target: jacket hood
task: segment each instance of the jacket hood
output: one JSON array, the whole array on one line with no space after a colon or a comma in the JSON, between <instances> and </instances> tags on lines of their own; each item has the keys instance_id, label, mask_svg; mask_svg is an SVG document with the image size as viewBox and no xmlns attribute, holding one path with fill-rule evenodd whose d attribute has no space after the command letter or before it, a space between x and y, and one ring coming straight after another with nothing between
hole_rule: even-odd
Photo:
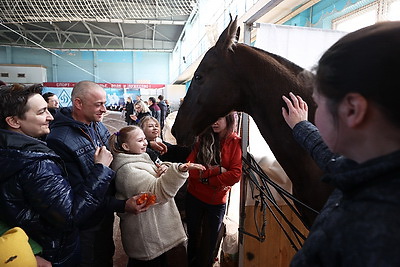
<instances>
[{"instance_id":1,"label":"jacket hood","mask_svg":"<svg viewBox=\"0 0 400 267\"><path fill-rule=\"evenodd\" d=\"M45 143L35 138L19 133L7 130L0 129L0 182L4 181L19 172L26 167L30 165L33 160L42 160L51 158L57 162L61 162L59 157L49 148L47 147Z\"/></svg>"},{"instance_id":2,"label":"jacket hood","mask_svg":"<svg viewBox=\"0 0 400 267\"><path fill-rule=\"evenodd\" d=\"M122 167L127 164L130 164L136 168L141 169L143 169L147 171L151 171L151 170L155 171L155 165L151 164L152 162L151 158L150 157L147 153L135 154L117 153L113 155L112 169L116 171Z\"/></svg>"}]
</instances>

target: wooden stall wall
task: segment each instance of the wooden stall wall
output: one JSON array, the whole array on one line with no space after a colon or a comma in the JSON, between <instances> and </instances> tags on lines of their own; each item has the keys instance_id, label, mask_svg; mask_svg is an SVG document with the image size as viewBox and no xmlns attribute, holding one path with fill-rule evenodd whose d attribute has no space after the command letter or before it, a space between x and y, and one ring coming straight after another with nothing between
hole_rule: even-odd
<instances>
[{"instance_id":1,"label":"wooden stall wall","mask_svg":"<svg viewBox=\"0 0 400 267\"><path fill-rule=\"evenodd\" d=\"M243 266L248 267L285 267L289 266L291 259L296 252L285 235L283 231L272 215L271 212L267 211L267 215L266 238L264 242L260 242L254 238L244 234L244 253ZM287 205L282 205L281 208L283 212L287 217L289 221L293 223L306 237L308 233L308 231ZM253 215L254 213L254 206L246 206L246 214L244 226L246 231L256 235L256 228ZM278 219L285 228L293 240L295 240L294 234L292 232L288 227L283 218L276 212ZM257 221L262 221L261 214L262 213L258 212ZM277 209L271 208L275 211Z\"/></svg>"}]
</instances>

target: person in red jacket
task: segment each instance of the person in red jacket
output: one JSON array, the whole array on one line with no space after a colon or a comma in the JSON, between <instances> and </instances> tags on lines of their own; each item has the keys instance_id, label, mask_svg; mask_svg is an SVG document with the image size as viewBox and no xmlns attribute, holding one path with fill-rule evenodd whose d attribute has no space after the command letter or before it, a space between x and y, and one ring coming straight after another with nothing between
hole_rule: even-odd
<instances>
[{"instance_id":1,"label":"person in red jacket","mask_svg":"<svg viewBox=\"0 0 400 267\"><path fill-rule=\"evenodd\" d=\"M186 198L186 210L187 228L189 237L188 248L189 266L212 266L214 261L213 253L216 246L218 234L222 223L226 208L227 195L231 187L240 180L242 173L242 163L241 138L234 132L235 120L234 113L231 113L226 116L220 118L198 137L198 141L187 159L188 162L194 162L206 166L206 171L193 170L189 171L188 187Z\"/></svg>"}]
</instances>

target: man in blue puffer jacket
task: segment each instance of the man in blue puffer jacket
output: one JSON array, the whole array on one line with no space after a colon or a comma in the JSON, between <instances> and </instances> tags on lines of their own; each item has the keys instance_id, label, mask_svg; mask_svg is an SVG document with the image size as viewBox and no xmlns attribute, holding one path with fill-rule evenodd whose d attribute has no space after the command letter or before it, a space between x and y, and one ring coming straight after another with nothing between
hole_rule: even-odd
<instances>
[{"instance_id":1,"label":"man in blue puffer jacket","mask_svg":"<svg viewBox=\"0 0 400 267\"><path fill-rule=\"evenodd\" d=\"M108 147L108 139L110 135L107 129L102 122L103 116L106 111L106 94L104 89L96 83L89 81L81 81L75 85L71 94L72 100L72 107L61 108L56 115L51 127L51 131L46 140L47 144L51 148L64 160L68 174L68 178L74 190L79 190L87 179L94 177L106 177L109 179L113 178L114 172L107 167L107 172L99 172L93 161L93 155L98 147ZM114 198L115 190L113 182L109 188L107 196L103 200L102 205L97 210L80 228L82 256L82 261L80 266L112 266L112 259L115 249L113 239L113 232L114 212L131 212L136 213L140 211L137 207L135 202L137 195L127 200L118 200Z\"/></svg>"},{"instance_id":2,"label":"man in blue puffer jacket","mask_svg":"<svg viewBox=\"0 0 400 267\"><path fill-rule=\"evenodd\" d=\"M77 266L80 256L78 227L81 223L86 221L101 204L111 181L111 177L104 174L111 172L107 166L112 162L112 156L106 149L98 149L92 159L95 163L95 167L100 175L85 180L79 188L73 190L68 182L62 160L38 138L49 133L49 122L54 119L47 109L47 104L39 92L40 88L36 87L26 88L20 85L0 86L0 220L13 227L18 226L43 247L42 257L51 262L53 266Z\"/></svg>"}]
</instances>

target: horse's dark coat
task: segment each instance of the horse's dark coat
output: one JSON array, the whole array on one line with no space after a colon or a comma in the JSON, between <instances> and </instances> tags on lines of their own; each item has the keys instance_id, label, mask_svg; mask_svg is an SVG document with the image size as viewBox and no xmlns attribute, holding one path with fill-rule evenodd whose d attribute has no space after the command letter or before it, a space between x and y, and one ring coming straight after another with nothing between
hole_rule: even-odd
<instances>
[{"instance_id":1,"label":"horse's dark coat","mask_svg":"<svg viewBox=\"0 0 400 267\"><path fill-rule=\"evenodd\" d=\"M238 33L235 19L228 26L219 38L215 46L207 52L196 71L183 103L178 112L172 131L176 138L179 145L191 145L194 141L195 136L218 119L233 110L246 112L254 119L261 133L279 162L293 183L293 194L300 200L316 210L320 210L332 190L328 186L320 182L322 172L308 154L293 139L291 130L284 121L280 109L285 105L281 97L291 92L301 96L309 105L309 119L313 122L315 109L312 98L311 73L284 58L244 44L234 42ZM299 206L299 210L306 218L306 224L311 225L316 215L312 213Z\"/></svg>"}]
</instances>

